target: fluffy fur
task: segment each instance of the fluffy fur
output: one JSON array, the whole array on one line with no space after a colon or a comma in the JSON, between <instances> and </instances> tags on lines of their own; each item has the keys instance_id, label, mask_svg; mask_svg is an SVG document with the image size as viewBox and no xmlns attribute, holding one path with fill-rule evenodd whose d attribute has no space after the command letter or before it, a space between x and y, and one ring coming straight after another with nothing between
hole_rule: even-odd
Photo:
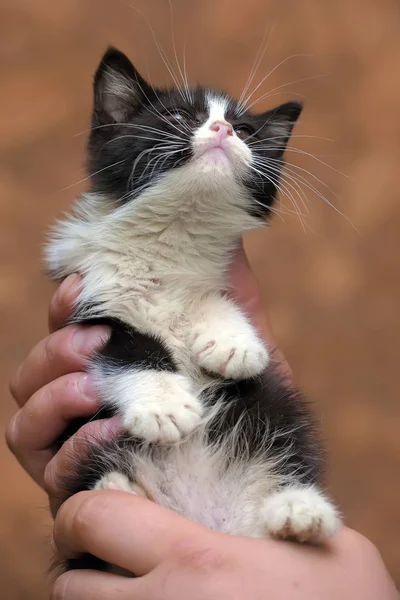
<instances>
[{"instance_id":1,"label":"fluffy fur","mask_svg":"<svg viewBox=\"0 0 400 600\"><path fill-rule=\"evenodd\" d=\"M262 225L276 194L286 144L302 107L297 103L287 103L259 116L251 113L225 94L203 88L158 90L148 85L125 56L111 48L103 59L95 78L95 98L88 157L93 188L79 199L72 216L58 224L46 249L47 268L56 280L78 271L83 279L74 317L77 322L102 322L110 325L113 333L107 346L87 366L93 372L105 411L121 414L126 434L114 442L96 446L68 484L71 493L90 488L115 488L139 493L209 527L227 533L252 536L293 537L301 541L322 541L335 532L339 522L336 510L320 489L320 453L312 420L303 399L275 374L267 348L227 290L226 274L233 253L243 233ZM70 563L70 567L94 566L92 558Z\"/></svg>"}]
</instances>

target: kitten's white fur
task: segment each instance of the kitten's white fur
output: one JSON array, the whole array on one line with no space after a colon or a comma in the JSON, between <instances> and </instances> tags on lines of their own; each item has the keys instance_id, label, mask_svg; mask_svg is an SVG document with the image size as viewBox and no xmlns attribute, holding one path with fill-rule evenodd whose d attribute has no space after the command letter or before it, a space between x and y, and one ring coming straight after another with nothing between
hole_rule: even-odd
<instances>
[{"instance_id":1,"label":"kitten's white fur","mask_svg":"<svg viewBox=\"0 0 400 600\"><path fill-rule=\"evenodd\" d=\"M231 257L242 235L261 224L247 211L252 199L237 179L248 171L252 159L250 149L234 134L226 141L225 154L215 151L215 133L208 128L211 122L225 119L226 102L223 97L209 96L209 120L196 131L193 140L193 158L184 166L170 171L133 201L116 209L104 199L87 193L79 200L74 216L59 224L47 249L46 258L49 270L59 278L78 271L84 276L77 307L95 303L98 315L118 318L144 333L158 337L167 345L179 367L180 374L130 369L120 374L94 370L103 400L118 409L129 432L147 441L174 442L194 431L184 443L165 448L158 461L146 454L131 453L129 466L141 491L156 501L212 528L231 533L255 536L296 536L300 539L315 539L316 533L331 534L338 522L335 509L322 494L313 488L277 492L287 482L279 475L274 463L264 457L230 461L232 447L210 447L205 444L204 428L210 415L198 401L200 392L215 385L200 367L224 377L237 379L261 374L268 361L268 353L243 312L226 294L226 276ZM131 483L119 473L109 473L96 487L131 489Z\"/></svg>"}]
</instances>

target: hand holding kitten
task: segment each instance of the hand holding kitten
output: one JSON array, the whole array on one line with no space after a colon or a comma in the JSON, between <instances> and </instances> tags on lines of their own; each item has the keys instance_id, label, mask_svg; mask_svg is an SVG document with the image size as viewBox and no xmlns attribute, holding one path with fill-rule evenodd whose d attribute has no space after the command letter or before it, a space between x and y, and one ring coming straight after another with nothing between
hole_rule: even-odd
<instances>
[{"instance_id":1,"label":"hand holding kitten","mask_svg":"<svg viewBox=\"0 0 400 600\"><path fill-rule=\"evenodd\" d=\"M69 499L60 510L55 522L54 539L60 553L67 558L87 551L137 575L134 579L110 573L91 571L71 571L61 576L55 583L51 597L55 600L86 600L90 598L105 600L186 600L189 596L193 600L233 600L237 599L256 600L263 598L271 600L350 600L398 600L399 596L376 549L366 538L344 527L327 548L316 548L280 542L233 536L211 531L145 499L120 492L98 492L83 492Z\"/></svg>"}]
</instances>

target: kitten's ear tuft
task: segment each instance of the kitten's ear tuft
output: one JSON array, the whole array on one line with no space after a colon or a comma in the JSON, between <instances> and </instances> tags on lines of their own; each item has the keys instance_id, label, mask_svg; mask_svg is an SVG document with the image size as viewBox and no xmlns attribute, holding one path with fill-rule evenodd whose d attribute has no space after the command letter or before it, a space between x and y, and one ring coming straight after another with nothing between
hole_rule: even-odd
<instances>
[{"instance_id":1,"label":"kitten's ear tuft","mask_svg":"<svg viewBox=\"0 0 400 600\"><path fill-rule=\"evenodd\" d=\"M104 55L95 75L94 82L94 114L97 118L96 120L103 118L117 122L124 122L129 114L134 113L140 106L148 98L152 91L150 87L140 75L125 54L114 48L110 47Z\"/></svg>"}]
</instances>

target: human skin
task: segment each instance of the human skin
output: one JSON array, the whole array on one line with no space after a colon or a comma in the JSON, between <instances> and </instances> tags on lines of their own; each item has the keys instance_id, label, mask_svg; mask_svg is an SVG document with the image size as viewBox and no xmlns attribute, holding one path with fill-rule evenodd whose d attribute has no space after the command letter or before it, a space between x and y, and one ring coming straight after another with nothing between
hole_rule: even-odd
<instances>
[{"instance_id":1,"label":"human skin","mask_svg":"<svg viewBox=\"0 0 400 600\"><path fill-rule=\"evenodd\" d=\"M92 571L76 571L64 574L55 583L52 594L53 600L128 599L181 600L214 599L323 600L344 600L357 598L383 600L398 600L399 597L376 549L362 535L343 527L328 548L314 548L270 540L258 540L228 536L210 531L142 498L116 491L84 492L64 502L67 494L58 483L71 467L71 456L83 456L91 440L115 436L121 426L118 419L91 421L56 452L53 445L71 420L81 417L90 418L99 407L90 377L85 372L86 361L107 341L109 330L103 327L64 326L78 292L80 278L74 274L62 283L51 300L49 315L50 334L33 349L12 380L11 390L20 408L9 424L6 435L9 446L28 473L47 491L55 520L54 539L61 556L68 557L87 551L138 575L136 579ZM230 277L232 294L243 308L271 349L275 347L262 306L257 282L249 267L241 247L233 262ZM278 366L290 379L291 372L282 355L275 349L272 355Z\"/></svg>"},{"instance_id":2,"label":"human skin","mask_svg":"<svg viewBox=\"0 0 400 600\"><path fill-rule=\"evenodd\" d=\"M328 546L319 548L281 541L256 539L232 536L211 531L143 498L117 491L79 493L66 501L60 509L55 520L54 540L60 554L66 558L76 556L83 552L90 552L109 562L136 574L138 578L133 579L114 574L91 571L70 571L60 576L55 583L52 592L51 600L195 600L399 600L398 594L375 547L362 536L344 527Z\"/></svg>"}]
</instances>

